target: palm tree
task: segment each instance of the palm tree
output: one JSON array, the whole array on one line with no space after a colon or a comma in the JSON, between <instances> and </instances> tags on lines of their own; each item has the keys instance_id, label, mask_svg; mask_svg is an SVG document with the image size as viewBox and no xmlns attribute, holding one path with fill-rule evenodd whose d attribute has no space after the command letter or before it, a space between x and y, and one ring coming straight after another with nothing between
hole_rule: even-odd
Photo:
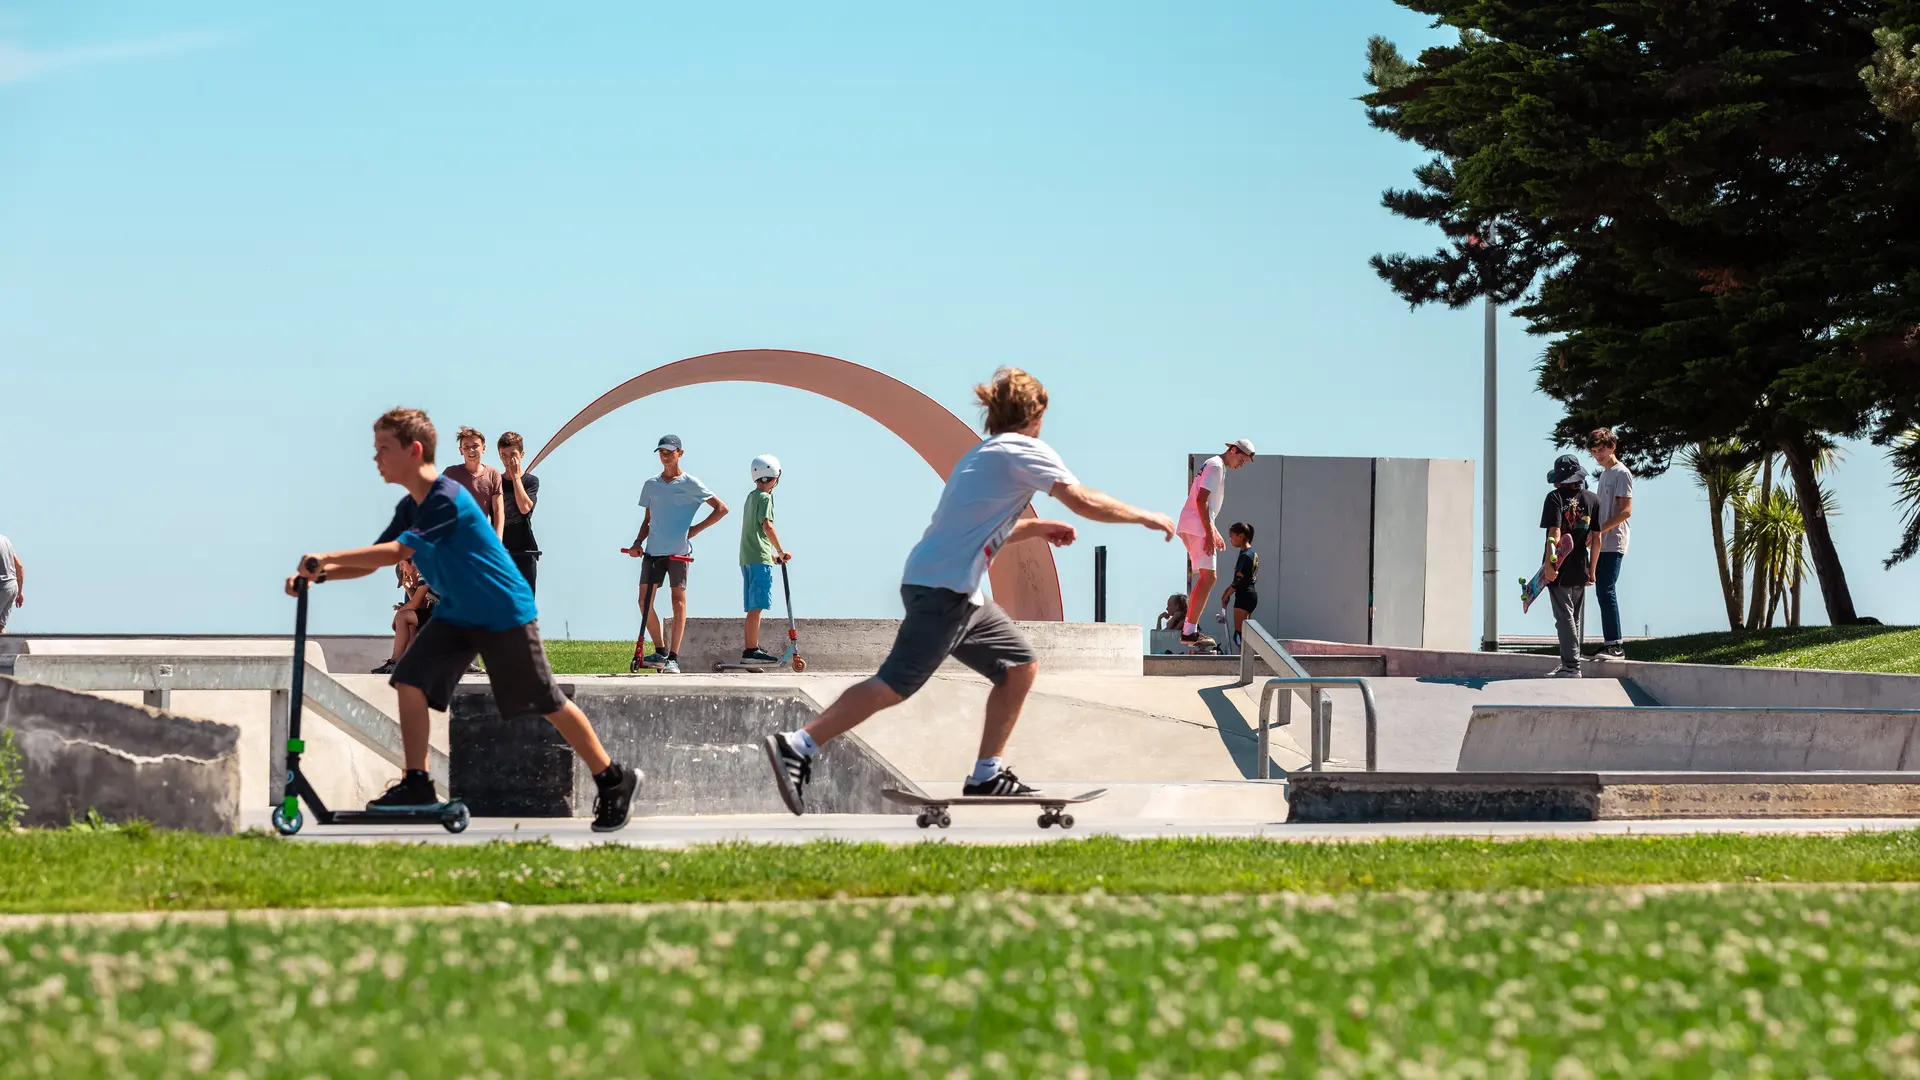
<instances>
[{"instance_id":1,"label":"palm tree","mask_svg":"<svg viewBox=\"0 0 1920 1080\"><path fill-rule=\"evenodd\" d=\"M1714 551L1730 629L1738 631L1742 625L1740 612L1743 606L1745 567L1740 538L1744 522L1736 510L1750 499L1756 472L1755 454L1738 440L1722 439L1698 444L1683 453L1682 462L1694 475L1696 484L1704 490L1709 506ZM1730 508L1736 511L1731 517L1735 543L1729 544L1728 521Z\"/></svg>"},{"instance_id":2,"label":"palm tree","mask_svg":"<svg viewBox=\"0 0 1920 1080\"><path fill-rule=\"evenodd\" d=\"M1909 429L1896 438L1887 456L1895 474L1894 487L1897 493L1896 504L1903 509L1902 538L1898 546L1884 562L1884 568L1889 569L1920 551L1920 427Z\"/></svg>"}]
</instances>

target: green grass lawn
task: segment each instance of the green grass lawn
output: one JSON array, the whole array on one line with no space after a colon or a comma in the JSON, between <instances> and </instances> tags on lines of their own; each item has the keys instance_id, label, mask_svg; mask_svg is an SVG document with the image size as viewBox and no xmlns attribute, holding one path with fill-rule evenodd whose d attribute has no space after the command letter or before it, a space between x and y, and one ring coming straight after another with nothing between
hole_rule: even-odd
<instances>
[{"instance_id":1,"label":"green grass lawn","mask_svg":"<svg viewBox=\"0 0 1920 1080\"><path fill-rule=\"evenodd\" d=\"M604 845L569 850L543 843L462 845L336 844L288 841L263 833L224 838L138 830L132 832L34 831L0 837L0 912L124 911L448 904L503 901L517 905L698 900L754 900L941 895L1009 889L1038 894L1190 894L1544 888L1651 883L1920 881L1920 830L1801 837L1720 835L1500 841L1437 839L1320 843L1205 838L1129 841L1102 837L1017 846L819 842L803 845L726 845L671 851Z\"/></svg>"},{"instance_id":2,"label":"green grass lawn","mask_svg":"<svg viewBox=\"0 0 1920 1080\"><path fill-rule=\"evenodd\" d=\"M1920 627L1849 626L1845 627L1810 627L1734 633L1705 633L1626 643L1627 658L1634 660L1825 669L1847 671L1920 674Z\"/></svg>"},{"instance_id":3,"label":"green grass lawn","mask_svg":"<svg viewBox=\"0 0 1920 1080\"><path fill-rule=\"evenodd\" d=\"M634 646L633 641L592 641L546 640L544 643L550 666L556 674L628 674Z\"/></svg>"},{"instance_id":4,"label":"green grass lawn","mask_svg":"<svg viewBox=\"0 0 1920 1080\"><path fill-rule=\"evenodd\" d=\"M589 915L466 915L428 920L300 919L144 928L56 926L0 934L0 1077L657 1077L1854 1076L1911 1075L1920 1020L1920 942L1910 890L1742 887L1720 890L1224 898L988 895L886 903L679 908Z\"/></svg>"}]
</instances>

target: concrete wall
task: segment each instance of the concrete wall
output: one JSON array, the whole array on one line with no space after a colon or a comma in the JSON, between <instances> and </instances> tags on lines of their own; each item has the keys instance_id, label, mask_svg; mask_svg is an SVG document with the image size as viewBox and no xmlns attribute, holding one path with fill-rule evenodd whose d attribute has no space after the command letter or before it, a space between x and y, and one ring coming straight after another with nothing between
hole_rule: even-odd
<instances>
[{"instance_id":1,"label":"concrete wall","mask_svg":"<svg viewBox=\"0 0 1920 1080\"><path fill-rule=\"evenodd\" d=\"M632 806L639 816L784 813L760 739L769 733L799 728L819 713L819 704L799 689L745 685L694 685L678 681L622 678L568 682L562 688L588 715L610 756L639 767L646 776ZM591 776L548 722L538 716L502 717L486 687L463 686L451 703L452 794L466 801L476 816L590 816L595 789ZM815 763L809 811L824 813L906 813L909 808L880 798L884 786L916 791L913 782L869 749L855 734L829 743Z\"/></svg>"},{"instance_id":2,"label":"concrete wall","mask_svg":"<svg viewBox=\"0 0 1920 1080\"><path fill-rule=\"evenodd\" d=\"M1415 646L1471 646L1473 463L1439 459L1343 458L1269 454L1229 473L1217 521L1224 535L1233 521L1245 521L1256 528L1253 550L1259 557L1261 606L1254 617L1277 636ZM1207 597L1207 611L1216 610L1229 579L1234 554L1229 550L1216 562L1221 578ZM1190 483L1207 454L1189 455L1187 479Z\"/></svg>"},{"instance_id":3,"label":"concrete wall","mask_svg":"<svg viewBox=\"0 0 1920 1080\"><path fill-rule=\"evenodd\" d=\"M241 780L237 729L0 675L0 726L13 730L25 760L23 797L28 803L25 825L60 826L95 809L110 822L142 818L162 827L218 833L233 832L239 823Z\"/></svg>"},{"instance_id":4,"label":"concrete wall","mask_svg":"<svg viewBox=\"0 0 1920 1080\"><path fill-rule=\"evenodd\" d=\"M1687 770L1729 772L1794 772L1836 770L1892 772L1920 769L1920 712L1836 709L1543 706L1478 706L1472 712L1457 765L1461 772L1653 770Z\"/></svg>"},{"instance_id":5,"label":"concrete wall","mask_svg":"<svg viewBox=\"0 0 1920 1080\"><path fill-rule=\"evenodd\" d=\"M1142 630L1138 624L1119 623L1020 622L1020 626L1034 646L1044 671L1137 675L1140 665ZM898 619L824 619L798 621L799 647L809 672L874 674L891 648L899 626ZM742 647L743 621L737 618L691 618L679 653L682 670L710 672L720 663L738 663ZM765 619L762 626L761 647L779 656L787 644L785 619ZM941 670L958 673L969 670L949 660ZM655 609L665 615L669 607L663 598ZM637 604L633 621L638 630ZM662 631L670 633L670 619Z\"/></svg>"}]
</instances>

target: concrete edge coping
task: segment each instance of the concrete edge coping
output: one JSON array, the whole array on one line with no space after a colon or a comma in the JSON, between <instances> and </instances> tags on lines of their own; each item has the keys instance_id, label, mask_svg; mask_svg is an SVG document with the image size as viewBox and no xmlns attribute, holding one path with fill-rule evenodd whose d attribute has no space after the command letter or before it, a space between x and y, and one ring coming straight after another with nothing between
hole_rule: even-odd
<instances>
[{"instance_id":1,"label":"concrete edge coping","mask_svg":"<svg viewBox=\"0 0 1920 1080\"><path fill-rule=\"evenodd\" d=\"M1920 771L1903 772L1834 770L1830 771L1763 772L1614 771L1602 772L1359 772L1293 773L1289 779L1296 787L1338 782L1368 786L1424 786L1428 787L1517 786L1546 787L1647 785L1716 784L1771 785L1920 785Z\"/></svg>"},{"instance_id":2,"label":"concrete edge coping","mask_svg":"<svg viewBox=\"0 0 1920 1080\"><path fill-rule=\"evenodd\" d=\"M1528 704L1475 703L1472 707L1476 714L1483 711L1551 711L1636 713L1697 713L1740 714L1765 713L1920 716L1920 709L1800 706L1722 706L1648 705Z\"/></svg>"}]
</instances>

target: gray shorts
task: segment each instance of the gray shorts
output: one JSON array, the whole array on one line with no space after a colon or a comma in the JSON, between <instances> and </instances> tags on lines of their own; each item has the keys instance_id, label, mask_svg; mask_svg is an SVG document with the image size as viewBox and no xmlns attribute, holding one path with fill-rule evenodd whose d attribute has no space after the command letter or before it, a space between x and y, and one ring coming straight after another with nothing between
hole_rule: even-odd
<instances>
[{"instance_id":1,"label":"gray shorts","mask_svg":"<svg viewBox=\"0 0 1920 1080\"><path fill-rule=\"evenodd\" d=\"M890 652L876 676L902 698L912 697L949 655L997 684L1004 681L1008 668L1035 662L1037 658L1027 638L997 604L974 605L967 595L936 587L902 585L901 592L906 612Z\"/></svg>"},{"instance_id":2,"label":"gray shorts","mask_svg":"<svg viewBox=\"0 0 1920 1080\"><path fill-rule=\"evenodd\" d=\"M685 589L688 568L691 561L691 557L659 556L646 555L642 557L641 582L642 587L666 584L672 589Z\"/></svg>"},{"instance_id":3,"label":"gray shorts","mask_svg":"<svg viewBox=\"0 0 1920 1080\"><path fill-rule=\"evenodd\" d=\"M0 582L0 631L4 631L10 616L13 612L18 593L15 581Z\"/></svg>"}]
</instances>

